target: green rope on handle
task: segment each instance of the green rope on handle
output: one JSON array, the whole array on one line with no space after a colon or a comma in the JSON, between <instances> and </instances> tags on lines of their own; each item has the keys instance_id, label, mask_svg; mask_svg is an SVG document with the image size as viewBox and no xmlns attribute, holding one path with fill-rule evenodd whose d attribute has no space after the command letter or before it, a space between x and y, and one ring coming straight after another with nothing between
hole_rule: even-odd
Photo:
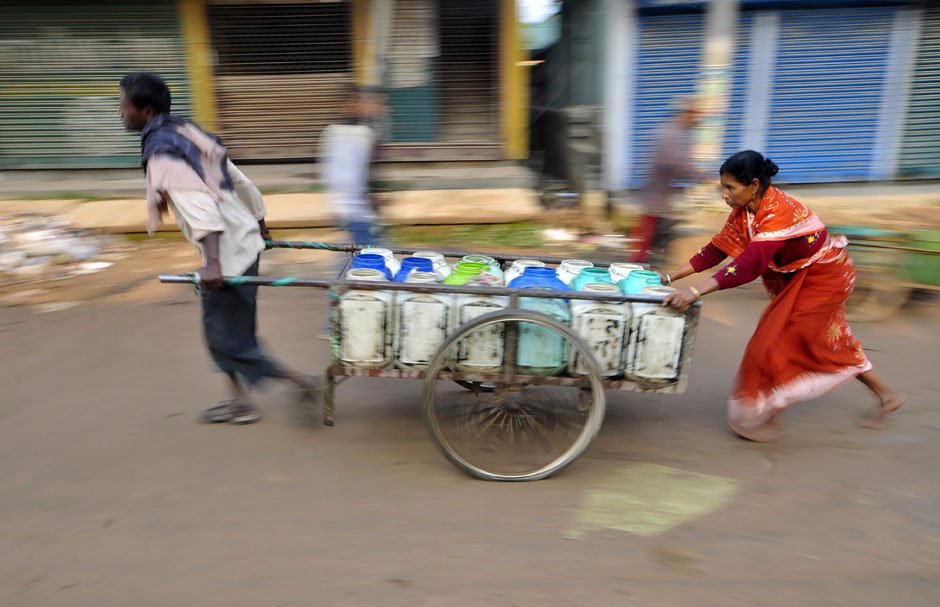
<instances>
[{"instance_id":1,"label":"green rope on handle","mask_svg":"<svg viewBox=\"0 0 940 607\"><path fill-rule=\"evenodd\" d=\"M255 277L245 276L238 276L234 277L230 277L225 280L225 284L228 286L240 286L245 284L249 279ZM270 286L287 286L301 279L298 277L282 277L272 282ZM196 288L196 292L199 292L200 277L198 273L193 273L192 277L192 281Z\"/></svg>"},{"instance_id":2,"label":"green rope on handle","mask_svg":"<svg viewBox=\"0 0 940 607\"><path fill-rule=\"evenodd\" d=\"M309 241L301 241L297 242L293 241L281 241L267 240L265 243L267 248L296 248L295 244L300 244L310 248L326 250L331 250L332 248L330 244L321 242Z\"/></svg>"},{"instance_id":3,"label":"green rope on handle","mask_svg":"<svg viewBox=\"0 0 940 607\"><path fill-rule=\"evenodd\" d=\"M295 282L300 279L297 277L285 277L280 279L276 280L272 283L272 286L284 286L289 285Z\"/></svg>"}]
</instances>

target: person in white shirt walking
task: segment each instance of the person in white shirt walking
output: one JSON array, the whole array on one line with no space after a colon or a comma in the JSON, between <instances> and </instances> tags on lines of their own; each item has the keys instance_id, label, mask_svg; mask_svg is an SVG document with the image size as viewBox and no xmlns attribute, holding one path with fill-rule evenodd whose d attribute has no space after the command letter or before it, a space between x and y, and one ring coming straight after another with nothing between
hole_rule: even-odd
<instances>
[{"instance_id":1,"label":"person in white shirt walking","mask_svg":"<svg viewBox=\"0 0 940 607\"><path fill-rule=\"evenodd\" d=\"M260 253L265 249L265 240L271 238L264 220L266 212L260 192L228 158L226 150L217 137L170 113L171 95L166 83L153 73L134 73L121 79L119 113L126 128L141 133L141 159L147 182L148 232L153 233L162 223L164 213L171 208L182 233L202 254L204 266L197 271L202 303L205 342L216 366L228 376L231 398L202 412L201 420L208 423L229 422L242 424L260 421L261 413L251 399L247 388L269 378L288 380L301 387L308 397L317 386L313 378L297 372L266 355L258 343L256 331L257 305L257 286L225 286L222 276L257 276Z\"/></svg>"}]
</instances>

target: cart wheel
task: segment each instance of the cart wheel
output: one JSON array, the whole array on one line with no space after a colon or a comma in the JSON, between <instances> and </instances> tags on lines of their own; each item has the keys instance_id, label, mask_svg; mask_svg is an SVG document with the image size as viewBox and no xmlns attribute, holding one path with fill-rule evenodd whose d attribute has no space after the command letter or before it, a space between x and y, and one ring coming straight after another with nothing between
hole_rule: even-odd
<instances>
[{"instance_id":1,"label":"cart wheel","mask_svg":"<svg viewBox=\"0 0 940 607\"><path fill-rule=\"evenodd\" d=\"M495 385L487 382L482 382L462 380L455 380L455 383L463 388L472 392L493 392L495 389Z\"/></svg>"},{"instance_id":2,"label":"cart wheel","mask_svg":"<svg viewBox=\"0 0 940 607\"><path fill-rule=\"evenodd\" d=\"M605 413L605 398L601 370L589 348L570 328L543 314L525 310L502 310L479 316L461 327L444 342L427 368L423 395L425 424L430 437L446 457L470 475L486 480L518 481L539 480L557 472L579 457L599 431ZM589 373L574 380L572 385L529 384L497 382L491 392L457 390L453 382L441 378L460 341L476 330L489 325L531 323L560 334L581 357Z\"/></svg>"},{"instance_id":3,"label":"cart wheel","mask_svg":"<svg viewBox=\"0 0 940 607\"><path fill-rule=\"evenodd\" d=\"M867 264L863 255L856 254L859 260L856 264L856 284L853 292L846 303L846 318L853 322L875 322L889 318L905 305L910 295L910 288L900 276L901 265L904 259L899 252L889 251L878 255L877 263Z\"/></svg>"}]
</instances>

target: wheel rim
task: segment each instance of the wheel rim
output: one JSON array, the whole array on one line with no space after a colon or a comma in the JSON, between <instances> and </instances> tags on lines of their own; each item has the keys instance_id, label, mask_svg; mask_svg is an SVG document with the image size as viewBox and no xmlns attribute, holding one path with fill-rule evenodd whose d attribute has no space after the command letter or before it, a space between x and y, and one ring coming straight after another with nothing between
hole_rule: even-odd
<instances>
[{"instance_id":1,"label":"wheel rim","mask_svg":"<svg viewBox=\"0 0 940 607\"><path fill-rule=\"evenodd\" d=\"M544 315L524 310L506 310L481 316L458 330L440 349L428 369L424 392L425 420L429 434L441 451L456 465L473 476L490 480L534 480L548 476L565 467L580 455L597 433L603 418L605 402L600 370L585 344L567 327ZM589 373L575 386L507 384L498 381L490 392L460 389L455 383L437 377L448 368L459 343L473 332L497 323L519 323L530 322L553 330L566 340L569 346L588 359Z\"/></svg>"}]
</instances>

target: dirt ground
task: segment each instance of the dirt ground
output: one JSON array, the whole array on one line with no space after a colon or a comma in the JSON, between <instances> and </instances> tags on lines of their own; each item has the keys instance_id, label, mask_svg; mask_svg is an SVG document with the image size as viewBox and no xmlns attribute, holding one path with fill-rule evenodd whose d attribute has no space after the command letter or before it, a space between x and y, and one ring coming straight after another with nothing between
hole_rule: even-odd
<instances>
[{"instance_id":1,"label":"dirt ground","mask_svg":"<svg viewBox=\"0 0 940 607\"><path fill-rule=\"evenodd\" d=\"M158 272L191 269L195 258L177 243L142 250L118 277L108 289L86 297L57 291L41 306L0 307L2 345L0 427L0 604L6 607L330 606L623 605L823 606L940 605L940 446L939 309L935 300L919 300L888 321L854 326L879 371L910 398L889 429L877 433L854 425L873 403L858 381L785 413L783 440L765 446L732 437L724 423L724 401L741 353L765 302L758 287L710 296L704 306L689 391L681 396L611 393L602 432L581 458L559 476L536 483L504 484L472 480L447 463L424 434L419 408L420 382L401 380L353 379L339 387L336 427L320 426L286 386L272 386L258 396L267 418L253 427L199 425L194 414L223 395L201 343L198 302L190 287L158 285L150 277ZM313 338L324 316L324 296L316 290L282 288L262 291L261 330L275 355L310 372L326 367L328 344ZM281 252L267 257L268 272L318 275L330 264L307 253Z\"/></svg>"}]
</instances>

